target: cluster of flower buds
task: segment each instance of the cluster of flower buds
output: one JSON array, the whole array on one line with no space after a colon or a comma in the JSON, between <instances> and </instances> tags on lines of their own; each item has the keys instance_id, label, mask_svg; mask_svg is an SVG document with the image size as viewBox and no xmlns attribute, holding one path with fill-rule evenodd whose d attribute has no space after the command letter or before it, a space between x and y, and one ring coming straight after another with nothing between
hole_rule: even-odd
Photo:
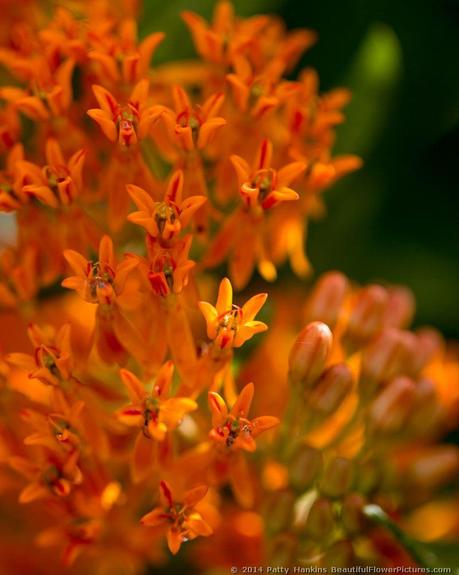
<instances>
[{"instance_id":1,"label":"cluster of flower buds","mask_svg":"<svg viewBox=\"0 0 459 575\"><path fill-rule=\"evenodd\" d=\"M4 0L0 28L0 216L15 224L16 237L0 238L0 572L60 575L64 566L72 573L138 575L149 569L167 570L171 555L180 553L187 571L207 573L232 565L349 565L352 561L407 564L415 559L367 516L367 506L375 505L409 532L421 517L443 517L434 538L458 532L457 518L447 513L459 461L457 449L443 441L458 415L458 362L435 330L408 331L414 305L408 290L374 285L355 290L339 272L323 276L308 299L295 293L258 293L250 282L256 269L264 285L276 279L278 266L288 259L295 274L304 278L311 270L304 249L307 219L322 212L322 191L362 163L355 155L333 156L335 129L344 119L342 110L351 95L343 88L320 95L316 71L305 69L296 81L286 79L317 36L309 30L287 31L276 17L237 18L229 1L219 0L210 24L192 12L182 13L200 61L149 67L164 34L158 31L138 39L135 0L74 0L50 12L47 2Z\"/></svg>"}]
</instances>

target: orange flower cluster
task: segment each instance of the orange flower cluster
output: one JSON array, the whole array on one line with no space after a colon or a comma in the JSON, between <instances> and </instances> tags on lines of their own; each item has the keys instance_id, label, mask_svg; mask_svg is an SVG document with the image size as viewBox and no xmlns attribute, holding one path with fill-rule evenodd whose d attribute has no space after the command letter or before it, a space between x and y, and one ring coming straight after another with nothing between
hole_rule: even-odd
<instances>
[{"instance_id":1,"label":"orange flower cluster","mask_svg":"<svg viewBox=\"0 0 459 575\"><path fill-rule=\"evenodd\" d=\"M412 564L415 559L364 514L370 502L418 538L429 538L432 530L416 531L416 516L428 517L436 538L458 533L459 525L451 510L456 496L450 487L459 466L457 448L440 442L459 414L459 364L434 330L407 331L414 305L408 290L373 285L357 290L339 273L324 275L304 305L304 294L273 292L269 306L266 292L233 297L233 290L247 287L256 269L265 281L276 280L278 266L288 259L295 274L304 277L311 271L304 249L307 219L322 212L321 192L361 164L357 156L332 156L336 126L344 120L342 109L351 97L343 88L320 95L315 70L304 70L296 81L286 79L316 35L308 30L287 31L275 17L237 18L229 1L218 2L211 24L190 11L183 14L200 61L151 67L154 52L165 36L159 31L138 39L135 1L70 1L51 14L42 2L6 3L0 30L0 155L0 210L15 220L17 235L0 251L0 534L0 572L16 574L91 573L141 574L150 567L166 570L170 555L180 552L198 573L236 565L291 565ZM227 263L229 278L220 279L211 269Z\"/></svg>"}]
</instances>

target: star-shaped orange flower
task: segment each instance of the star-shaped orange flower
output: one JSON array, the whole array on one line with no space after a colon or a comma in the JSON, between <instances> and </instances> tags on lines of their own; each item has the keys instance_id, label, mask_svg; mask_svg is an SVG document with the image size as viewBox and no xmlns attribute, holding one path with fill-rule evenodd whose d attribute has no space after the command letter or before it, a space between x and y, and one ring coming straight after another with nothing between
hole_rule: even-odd
<instances>
[{"instance_id":1,"label":"star-shaped orange flower","mask_svg":"<svg viewBox=\"0 0 459 575\"><path fill-rule=\"evenodd\" d=\"M120 370L121 379L127 390L132 403L118 411L118 417L124 424L140 427L145 437L159 441L163 441L167 432L175 429L186 414L198 408L195 401L186 397L167 398L174 370L173 361L168 361L160 369L152 387L151 394L146 391L141 381L131 372L125 369Z\"/></svg>"},{"instance_id":2,"label":"star-shaped orange flower","mask_svg":"<svg viewBox=\"0 0 459 575\"><path fill-rule=\"evenodd\" d=\"M129 272L139 264L135 258L125 258L120 264L116 264L112 239L108 236L104 236L100 242L99 251L99 258L97 262L88 261L80 254L73 250L65 250L64 256L76 275L64 279L62 283L63 287L76 290L80 297L89 302L110 305L122 291Z\"/></svg>"},{"instance_id":3,"label":"star-shaped orange flower","mask_svg":"<svg viewBox=\"0 0 459 575\"><path fill-rule=\"evenodd\" d=\"M93 85L93 91L100 108L94 108L87 111L87 113L92 119L98 123L101 129L107 138L113 142L117 141L124 148L128 148L136 144L139 139L145 138L154 119L152 115L152 108L147 108L146 104L149 88L149 80L143 79L135 85L127 102L125 105L121 105L111 93L100 85Z\"/></svg>"},{"instance_id":4,"label":"star-shaped orange flower","mask_svg":"<svg viewBox=\"0 0 459 575\"><path fill-rule=\"evenodd\" d=\"M143 189L134 185L127 185L127 189L139 211L129 214L128 219L132 222L145 228L151 236L167 242L177 236L180 232L189 222L193 214L203 205L206 200L205 196L191 196L182 201L183 179L183 172L179 169L170 178L163 201L157 202Z\"/></svg>"},{"instance_id":5,"label":"star-shaped orange flower","mask_svg":"<svg viewBox=\"0 0 459 575\"><path fill-rule=\"evenodd\" d=\"M209 403L212 414L212 420L213 428L210 433L210 438L219 444L224 446L229 449L236 450L242 449L251 452L256 450L255 438L263 432L274 427L280 423L278 417L268 416L264 416L258 417L252 420L248 420L248 414L252 402L254 391L254 387L253 383L248 383L241 391L230 411L223 398L217 392L209 392Z\"/></svg>"},{"instance_id":6,"label":"star-shaped orange flower","mask_svg":"<svg viewBox=\"0 0 459 575\"><path fill-rule=\"evenodd\" d=\"M208 536L212 534L213 530L211 526L206 522L196 507L205 496L208 490L207 485L201 485L186 491L181 501L177 501L169 485L164 481L160 481L160 495L161 505L155 508L140 519L142 524L149 527L156 527L167 526L167 540L170 551L174 554L178 552L182 543L200 536Z\"/></svg>"},{"instance_id":7,"label":"star-shaped orange flower","mask_svg":"<svg viewBox=\"0 0 459 575\"><path fill-rule=\"evenodd\" d=\"M267 299L267 294L263 293L255 295L251 298L241 307L233 304L233 292L231 283L228 278L224 278L220 284L217 300L215 307L207 302L199 301L199 307L205 318L207 323L207 334L210 339L214 340L216 345L220 348L240 347L246 341L252 338L253 335L267 330L268 328L266 324L262 322L253 320Z\"/></svg>"},{"instance_id":8,"label":"star-shaped orange flower","mask_svg":"<svg viewBox=\"0 0 459 575\"><path fill-rule=\"evenodd\" d=\"M252 167L240 156L232 155L231 160L238 176L240 188L240 195L248 208L255 208L260 205L263 210L269 209L282 202L296 200L300 197L294 190L287 186L303 173L306 168L305 162L293 162L278 170L274 170L271 166L273 148L271 142L266 139L261 143Z\"/></svg>"}]
</instances>

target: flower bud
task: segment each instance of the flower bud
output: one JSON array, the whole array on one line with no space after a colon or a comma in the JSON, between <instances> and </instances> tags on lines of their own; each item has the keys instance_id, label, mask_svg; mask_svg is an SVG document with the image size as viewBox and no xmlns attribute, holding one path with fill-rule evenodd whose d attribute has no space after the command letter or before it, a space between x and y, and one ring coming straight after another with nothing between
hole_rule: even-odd
<instances>
[{"instance_id":1,"label":"flower bud","mask_svg":"<svg viewBox=\"0 0 459 575\"><path fill-rule=\"evenodd\" d=\"M306 534L312 539L316 541L322 541L330 536L334 527L334 520L332 504L328 499L323 498L319 498L315 500L310 509L306 523Z\"/></svg>"},{"instance_id":2,"label":"flower bud","mask_svg":"<svg viewBox=\"0 0 459 575\"><path fill-rule=\"evenodd\" d=\"M349 368L346 364L337 364L326 369L313 389L308 400L311 407L322 415L326 416L334 412L341 404L351 389L353 380L352 374Z\"/></svg>"},{"instance_id":3,"label":"flower bud","mask_svg":"<svg viewBox=\"0 0 459 575\"><path fill-rule=\"evenodd\" d=\"M365 494L369 494L375 491L378 487L380 483L381 479L381 469L374 463L376 462L368 461L359 465L359 469L358 473L356 477L356 489L360 492Z\"/></svg>"},{"instance_id":4,"label":"flower bud","mask_svg":"<svg viewBox=\"0 0 459 575\"><path fill-rule=\"evenodd\" d=\"M322 467L322 456L321 452L309 446L306 445L301 447L293 457L289 469L289 477L291 486L299 491L307 489L314 481L320 472Z\"/></svg>"},{"instance_id":5,"label":"flower bud","mask_svg":"<svg viewBox=\"0 0 459 575\"><path fill-rule=\"evenodd\" d=\"M418 436L422 437L429 436L436 428L442 416L442 407L439 403L434 383L427 379L421 379L416 385L414 404L409 417L408 425L411 431Z\"/></svg>"},{"instance_id":6,"label":"flower bud","mask_svg":"<svg viewBox=\"0 0 459 575\"><path fill-rule=\"evenodd\" d=\"M415 397L416 389L415 383L408 378L400 376L395 379L384 389L379 394L369 407L369 423L373 431L385 433L394 433L400 430L409 415L413 405Z\"/></svg>"},{"instance_id":7,"label":"flower bud","mask_svg":"<svg viewBox=\"0 0 459 575\"><path fill-rule=\"evenodd\" d=\"M314 321L318 320L322 321L333 328L337 321L345 299L348 288L348 280L344 275L338 272L330 272L321 277L311 295L306 306L306 321Z\"/></svg>"},{"instance_id":8,"label":"flower bud","mask_svg":"<svg viewBox=\"0 0 459 575\"><path fill-rule=\"evenodd\" d=\"M459 451L457 447L450 445L444 445L442 446L435 446L427 449L422 453L417 455L406 471L407 483L423 489L435 489L447 483L457 475L459 468Z\"/></svg>"},{"instance_id":9,"label":"flower bud","mask_svg":"<svg viewBox=\"0 0 459 575\"><path fill-rule=\"evenodd\" d=\"M345 336L346 343L348 348L352 352L378 333L382 329L388 298L387 290L378 285L371 285L360 290L355 299L354 305L349 318Z\"/></svg>"},{"instance_id":10,"label":"flower bud","mask_svg":"<svg viewBox=\"0 0 459 575\"><path fill-rule=\"evenodd\" d=\"M441 351L443 347L443 340L441 335L435 330L431 328L425 328L420 330L415 334L416 340L416 353L413 358L413 369L415 373L420 371L431 361L433 357Z\"/></svg>"},{"instance_id":11,"label":"flower bud","mask_svg":"<svg viewBox=\"0 0 459 575\"><path fill-rule=\"evenodd\" d=\"M415 308L415 300L411 290L402 286L396 286L388 289L388 299L386 309L384 315L384 325L401 328L405 328L410 324L414 314Z\"/></svg>"},{"instance_id":12,"label":"flower bud","mask_svg":"<svg viewBox=\"0 0 459 575\"><path fill-rule=\"evenodd\" d=\"M289 359L289 375L291 382L295 384L300 382L306 387L310 387L320 375L324 369L332 344L332 334L328 326L321 322L317 321L309 324L300 332L290 352Z\"/></svg>"},{"instance_id":13,"label":"flower bud","mask_svg":"<svg viewBox=\"0 0 459 575\"><path fill-rule=\"evenodd\" d=\"M360 384L365 395L372 395L378 383L404 373L411 372L410 368L412 363L411 359L414 353L415 339L412 334L393 328L387 328L379 336L364 349L362 356L362 367Z\"/></svg>"},{"instance_id":14,"label":"flower bud","mask_svg":"<svg viewBox=\"0 0 459 575\"><path fill-rule=\"evenodd\" d=\"M341 518L344 529L351 535L356 535L360 533L364 530L367 523L367 520L363 512L363 507L367 502L365 497L357 493L351 493L345 497L342 507Z\"/></svg>"},{"instance_id":15,"label":"flower bud","mask_svg":"<svg viewBox=\"0 0 459 575\"><path fill-rule=\"evenodd\" d=\"M320 485L320 491L325 495L332 498L336 498L342 496L350 489L353 479L353 467L351 461L342 457L336 457L329 462L324 472Z\"/></svg>"},{"instance_id":16,"label":"flower bud","mask_svg":"<svg viewBox=\"0 0 459 575\"><path fill-rule=\"evenodd\" d=\"M266 516L269 517L269 527L274 532L279 532L289 527L292 523L293 507L295 500L295 495L289 490L282 491L269 494L266 500Z\"/></svg>"}]
</instances>

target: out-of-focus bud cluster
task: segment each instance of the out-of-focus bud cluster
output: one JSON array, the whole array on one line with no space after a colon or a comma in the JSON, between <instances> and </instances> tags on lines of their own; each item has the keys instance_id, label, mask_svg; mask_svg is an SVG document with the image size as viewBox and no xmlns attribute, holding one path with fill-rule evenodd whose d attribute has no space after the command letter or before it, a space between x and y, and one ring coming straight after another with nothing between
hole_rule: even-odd
<instances>
[{"instance_id":1,"label":"out-of-focus bud cluster","mask_svg":"<svg viewBox=\"0 0 459 575\"><path fill-rule=\"evenodd\" d=\"M435 522L435 501L454 507L457 500L457 479L459 468L459 449L445 440L455 427L458 413L457 360L436 331L425 328L412 331L408 327L414 313L414 298L406 288L372 285L356 289L341 273L331 272L321 278L304 304L303 315L306 324L292 344L289 355L289 398L284 415L285 433L278 447L279 457L289 476L279 489L274 488L266 514L273 532L273 558L283 549L283 560L292 565L298 555L305 564L329 567L380 563L388 565L397 558L407 565L416 563L389 534L384 532L365 515L366 505L377 504L393 519L410 530L417 514L429 509ZM452 537L457 531L457 524L450 520L443 526L442 535ZM429 539L429 524L413 530L417 537Z\"/></svg>"}]
</instances>

